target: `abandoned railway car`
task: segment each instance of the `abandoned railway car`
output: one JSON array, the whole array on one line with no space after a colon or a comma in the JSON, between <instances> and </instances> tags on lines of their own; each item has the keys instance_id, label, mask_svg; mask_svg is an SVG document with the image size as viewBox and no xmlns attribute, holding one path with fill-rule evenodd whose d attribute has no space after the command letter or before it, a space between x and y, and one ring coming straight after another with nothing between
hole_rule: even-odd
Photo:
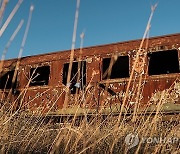
<instances>
[{"instance_id":1,"label":"abandoned railway car","mask_svg":"<svg viewBox=\"0 0 180 154\"><path fill-rule=\"evenodd\" d=\"M109 113L119 113L123 104L124 107L123 112L130 112L138 108L138 110L146 110L149 112L153 112L159 102L162 104L162 112L180 112L180 33L170 35L148 38L144 42L141 48L140 45L143 40L134 40L104 45L90 47L74 50L73 62L70 62L70 57L71 51L63 51L20 58L17 68L18 59L5 60L0 62L2 66L0 81L0 104L1 109L6 109L11 107L14 110L23 110L32 113L37 112L41 112L52 115L81 114L85 113L90 114L100 112L104 114ZM70 80L68 81L68 73L70 73ZM69 68L71 63L72 69Z\"/></svg>"}]
</instances>

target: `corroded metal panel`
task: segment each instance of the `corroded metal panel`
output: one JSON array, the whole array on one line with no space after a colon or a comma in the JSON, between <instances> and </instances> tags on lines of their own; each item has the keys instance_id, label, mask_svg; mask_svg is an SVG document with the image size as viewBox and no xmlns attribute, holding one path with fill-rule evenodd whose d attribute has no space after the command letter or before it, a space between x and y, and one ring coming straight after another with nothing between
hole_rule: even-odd
<instances>
[{"instance_id":1,"label":"corroded metal panel","mask_svg":"<svg viewBox=\"0 0 180 154\"><path fill-rule=\"evenodd\" d=\"M68 107L71 108L78 104L82 108L87 108L94 109L97 111L102 109L100 108L110 108L112 111L114 107L118 112L123 102L129 80L129 78L122 78L102 80L102 62L104 58L115 56L129 56L129 73L131 76L132 69L141 40L133 40L129 41L105 45L83 48L80 53L80 49L75 49L74 61L78 61L78 57L82 56L81 60L86 61L86 86L76 94L69 94L68 86L63 84L63 70L64 64L70 62L70 50L27 57L23 57L20 61L20 67L18 71L18 81L16 89L19 93L19 98L16 93L11 93L11 101L18 100L14 103L16 107L20 104L23 103L22 107L33 111L38 109L45 113L51 112L55 113L63 108L65 97L68 96ZM178 86L180 73L157 75L149 76L147 72L148 64L148 60L146 52L155 52L176 49L180 55L180 38L180 34L179 34L150 38L148 40L148 46L146 50L146 44L142 48L142 54L139 59L138 64L140 66L135 68L136 75L134 75L130 84L129 85L129 90L127 93L127 101L124 103L132 109L137 101L136 92L140 85L140 93L139 102L141 102L140 106L145 106L152 101L152 97L156 98L158 94L170 89L171 98L167 98L177 104L180 104L179 98L176 98L176 91L178 89L173 86ZM30 73L30 69L39 67L42 66L50 66L50 71L48 85L38 86L29 86L29 82L31 78ZM11 70L15 68L18 59L13 59L4 61L4 70ZM6 95L8 95L9 90L6 90L6 94L2 88L0 94L1 98L1 102L5 102ZM142 61L145 56L145 64L142 71ZM180 56L179 57L180 62Z\"/></svg>"}]
</instances>

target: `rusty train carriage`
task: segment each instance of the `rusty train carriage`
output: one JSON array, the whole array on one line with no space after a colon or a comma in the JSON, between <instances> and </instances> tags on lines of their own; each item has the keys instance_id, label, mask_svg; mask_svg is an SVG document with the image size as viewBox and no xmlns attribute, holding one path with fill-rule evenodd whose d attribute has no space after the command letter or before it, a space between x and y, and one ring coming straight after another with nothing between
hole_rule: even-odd
<instances>
[{"instance_id":1,"label":"rusty train carriage","mask_svg":"<svg viewBox=\"0 0 180 154\"><path fill-rule=\"evenodd\" d=\"M81 61L80 74L80 81L76 81L77 77L78 63L78 59L80 55L80 50L76 48L74 57L73 68L71 74L71 83L66 83L70 56L70 51L58 52L40 55L21 58L20 62L20 66L15 84L12 86L12 78L17 59L8 60L4 61L3 70L1 73L0 83L1 95L1 107L3 103L13 105L14 110L20 108L29 112L42 111L49 114L75 114L78 103L80 106L78 112L79 114L85 111L89 113L98 112L108 113L111 112L118 113L120 109L129 80L136 54L139 48L141 40L132 40L134 41L129 41L105 45L83 48ZM148 110L152 111L155 106L157 101L161 99L161 93L169 89L165 105L163 110L166 112L180 112L180 84L179 80L180 72L180 34L174 34L165 36L156 37L148 39L148 49L142 52L148 51L145 60L142 72L142 83L140 101L140 106L142 109L148 106ZM133 109L135 101L135 96L139 79L137 74L131 82L126 105ZM109 67L111 59L114 55L117 58L112 67L111 74L107 75L103 75ZM65 110L63 108L65 96L68 96L68 106ZM142 50L146 48L145 44L142 49ZM69 87L70 91L66 91ZM10 90L12 94L8 94ZM140 60L138 64L141 64Z\"/></svg>"}]
</instances>

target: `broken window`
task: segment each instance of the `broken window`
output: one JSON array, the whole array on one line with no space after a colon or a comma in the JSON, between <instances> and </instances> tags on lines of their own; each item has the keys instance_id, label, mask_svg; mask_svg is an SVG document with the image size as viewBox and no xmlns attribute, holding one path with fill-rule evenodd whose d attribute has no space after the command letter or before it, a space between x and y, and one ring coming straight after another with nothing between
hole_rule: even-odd
<instances>
[{"instance_id":1,"label":"broken window","mask_svg":"<svg viewBox=\"0 0 180 154\"><path fill-rule=\"evenodd\" d=\"M166 50L168 51L163 51L148 53L149 61L149 63L148 74L151 75L168 74L171 73L179 73L179 68L178 51L176 50Z\"/></svg>"},{"instance_id":2,"label":"broken window","mask_svg":"<svg viewBox=\"0 0 180 154\"><path fill-rule=\"evenodd\" d=\"M50 66L40 66L42 67L32 68L30 70L30 75L31 79L30 86L37 86L48 85L50 72Z\"/></svg>"},{"instance_id":3,"label":"broken window","mask_svg":"<svg viewBox=\"0 0 180 154\"><path fill-rule=\"evenodd\" d=\"M70 83L67 83L68 71L69 67L69 63L64 64L63 73L63 83L64 85L68 85L70 87L71 93L71 94L75 94L76 92L76 88L82 88L86 83L86 62L84 61L80 61L82 62L73 62L72 64L72 68L70 80ZM79 63L79 67L78 65Z\"/></svg>"},{"instance_id":4,"label":"broken window","mask_svg":"<svg viewBox=\"0 0 180 154\"><path fill-rule=\"evenodd\" d=\"M13 88L13 90L16 86L17 82L17 76L14 84L12 82L14 74L14 70L10 70L12 71L3 72L1 73L0 80L0 89L9 89Z\"/></svg>"},{"instance_id":5,"label":"broken window","mask_svg":"<svg viewBox=\"0 0 180 154\"><path fill-rule=\"evenodd\" d=\"M116 58L118 59L116 60L113 59L115 58L104 58L103 60L102 69L103 75L102 79L105 80L103 79L108 79L123 78L129 77L129 57L127 56L120 56ZM112 61L112 70L110 64ZM110 72L110 74L107 73Z\"/></svg>"}]
</instances>

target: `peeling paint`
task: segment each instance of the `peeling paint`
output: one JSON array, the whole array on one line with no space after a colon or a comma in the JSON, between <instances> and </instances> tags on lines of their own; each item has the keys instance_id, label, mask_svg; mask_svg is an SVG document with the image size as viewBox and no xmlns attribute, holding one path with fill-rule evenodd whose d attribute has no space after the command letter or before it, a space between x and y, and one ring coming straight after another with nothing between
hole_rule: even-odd
<instances>
[{"instance_id":1,"label":"peeling paint","mask_svg":"<svg viewBox=\"0 0 180 154\"><path fill-rule=\"evenodd\" d=\"M93 47L83 48L81 53L82 59L87 62L86 75L86 86L79 90L77 96L74 94L67 94L68 98L68 107L72 107L76 104L76 98L81 108L85 107L98 110L100 106L108 105L104 107L114 106L116 104L121 105L125 96L127 85L129 81L129 78L121 78L102 80L102 59L113 56L129 56L130 61L129 65L130 74L141 40L135 40L133 41L129 41L106 45L97 46ZM69 62L71 50L68 51L51 53L47 54L21 58L20 69L18 76L18 83L16 89L20 92L26 91L24 93L23 101L27 108L31 110L37 109L44 112L52 109L54 113L56 110L60 111L63 107L66 94L68 91L67 87L62 83L63 79L63 70L64 64ZM141 95L139 98L141 105L145 105L149 102L157 102L162 93L167 91L175 83L174 88L169 94L169 96L165 96L169 102L173 103L180 104L179 96L180 92L180 86L176 79L180 77L180 73L167 74L161 75L154 75L150 76L147 74L148 60L144 51L151 52L155 52L167 50L177 49L180 58L180 34L171 35L152 38L150 37L147 51L145 44L142 48L142 53L135 69L136 74L130 85L130 89L127 93L128 96L126 105L131 104L132 107L136 101L135 97L138 86L139 76L142 75ZM31 86L27 88L27 85L30 78L30 69L41 66L50 66L50 73L48 85L38 86ZM16 65L17 59L13 59L4 61L4 70L9 71ZM79 49L76 49L74 59L78 59L80 55ZM12 94L12 100L16 99L18 95ZM98 85L101 84L105 85L104 89ZM2 95L4 91L0 90L0 95ZM145 64L143 64L143 60L145 57ZM9 90L7 90L6 95L8 94ZM7 100L2 100L3 102Z\"/></svg>"}]
</instances>

